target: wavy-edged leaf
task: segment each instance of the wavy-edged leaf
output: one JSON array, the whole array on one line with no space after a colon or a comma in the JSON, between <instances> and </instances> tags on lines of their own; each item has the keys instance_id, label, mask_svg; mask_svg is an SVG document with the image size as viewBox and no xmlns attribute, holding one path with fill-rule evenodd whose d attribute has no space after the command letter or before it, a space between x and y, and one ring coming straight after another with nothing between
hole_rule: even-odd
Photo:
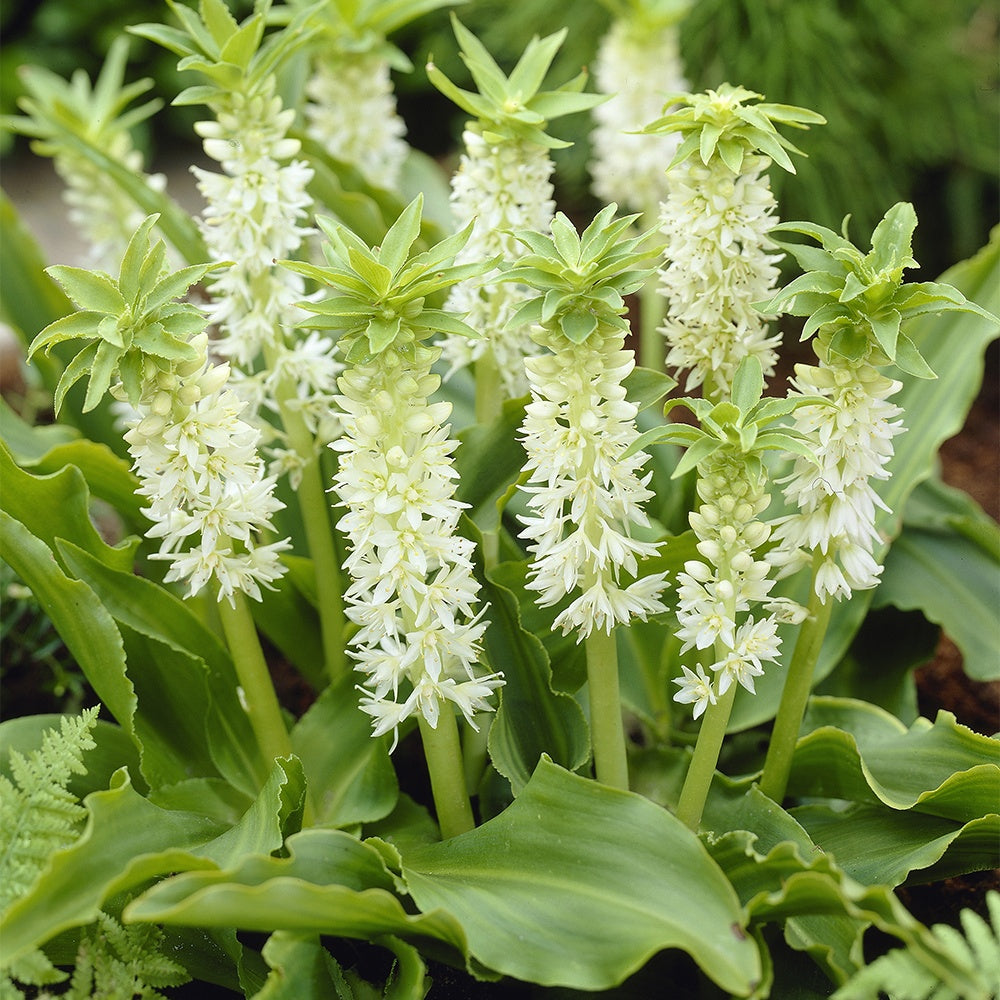
<instances>
[{"instance_id":1,"label":"wavy-edged leaf","mask_svg":"<svg viewBox=\"0 0 1000 1000\"><path fill-rule=\"evenodd\" d=\"M458 920L468 938L470 951L480 962L500 973L543 984L598 991L616 985L662 949L680 948L690 953L709 977L732 994L748 996L762 973L756 944L744 933L744 917L732 889L694 834L666 811L635 794L615 790L574 775L543 759L518 799L501 814L475 830L445 842L408 851L403 858L403 873L415 902L425 911L445 911Z\"/></svg>"},{"instance_id":2,"label":"wavy-edged leaf","mask_svg":"<svg viewBox=\"0 0 1000 1000\"><path fill-rule=\"evenodd\" d=\"M485 635L484 643L491 665L505 675L499 706L489 734L489 750L494 767L509 781L516 796L530 778L543 754L571 770L581 767L590 757L589 731L581 707L571 695L554 689L550 661L541 640L522 626L517 599L502 582L504 575L498 572L488 574L481 595L490 605L489 615L491 623Z\"/></svg>"},{"instance_id":3,"label":"wavy-edged leaf","mask_svg":"<svg viewBox=\"0 0 1000 1000\"><path fill-rule=\"evenodd\" d=\"M810 702L795 753L788 793L881 804L897 810L909 810L943 817L966 823L994 813L1000 797L1000 742L959 725L952 714L941 710L934 723L920 717L908 730L895 717L864 702L828 697L814 697Z\"/></svg>"},{"instance_id":4,"label":"wavy-edged leaf","mask_svg":"<svg viewBox=\"0 0 1000 1000\"><path fill-rule=\"evenodd\" d=\"M942 627L963 653L963 666L968 676L979 681L1000 680L1000 634L996 627L996 613L1000 603L1000 529L970 498L935 479L921 484L913 493L904 511L903 531L890 549L874 605L890 604L902 609L920 609L929 620Z\"/></svg>"},{"instance_id":5,"label":"wavy-edged leaf","mask_svg":"<svg viewBox=\"0 0 1000 1000\"><path fill-rule=\"evenodd\" d=\"M516 400L506 400L498 417L490 424L478 423L464 429L457 435L462 445L455 453L455 467L459 474L455 498L469 505L467 514L481 532L496 532L500 526L502 502L518 478L526 461L526 454L516 434L523 421L526 398Z\"/></svg>"},{"instance_id":6,"label":"wavy-edged leaf","mask_svg":"<svg viewBox=\"0 0 1000 1000\"><path fill-rule=\"evenodd\" d=\"M210 865L191 852L218 834L216 823L196 814L167 811L157 807L134 791L124 768L114 775L110 789L89 795L83 803L90 815L84 832L73 845L55 854L28 894L11 904L0 923L6 954L13 960L17 955L38 946L63 930L93 922L104 899L162 873Z\"/></svg>"},{"instance_id":7,"label":"wavy-edged leaf","mask_svg":"<svg viewBox=\"0 0 1000 1000\"><path fill-rule=\"evenodd\" d=\"M51 549L19 521L0 510L0 539L5 560L30 588L101 700L118 722L129 734L134 734L134 717L137 701L133 686L126 673L124 647L113 619L104 608L99 598L89 586L66 575L59 566ZM3 496L10 495L10 487L5 485Z\"/></svg>"},{"instance_id":8,"label":"wavy-edged leaf","mask_svg":"<svg viewBox=\"0 0 1000 1000\"><path fill-rule=\"evenodd\" d=\"M869 885L880 884L895 886L907 881L912 872L920 873L917 881L935 880L969 872L987 870L1000 865L1000 816L995 813L963 824L947 818L911 811L899 812L880 805L855 804L844 810L816 804L794 808L790 813L806 830L816 845L837 860L839 866L856 881Z\"/></svg>"},{"instance_id":9,"label":"wavy-edged leaf","mask_svg":"<svg viewBox=\"0 0 1000 1000\"><path fill-rule=\"evenodd\" d=\"M318 933L369 940L387 934L433 946L436 941L451 956L468 954L463 929L448 912L407 913L394 893L396 882L376 849L339 830L312 828L289 837L286 846L288 857L250 856L226 869L189 872L161 882L130 903L124 912L128 920L267 931L278 929Z\"/></svg>"},{"instance_id":10,"label":"wavy-edged leaf","mask_svg":"<svg viewBox=\"0 0 1000 1000\"><path fill-rule=\"evenodd\" d=\"M393 810L398 796L398 782L387 751L387 737L375 739L371 737L371 719L357 707L359 695L352 671L329 685L291 731L292 747L301 760L309 781L310 796L316 811L313 821L319 826L346 826L383 819Z\"/></svg>"},{"instance_id":11,"label":"wavy-edged leaf","mask_svg":"<svg viewBox=\"0 0 1000 1000\"><path fill-rule=\"evenodd\" d=\"M194 776L196 760L200 763L202 777L218 774L252 795L267 772L258 750L248 718L237 696L238 680L228 652L215 633L206 627L186 603L164 588L130 573L114 571L74 545L59 541L56 546L69 571L93 587L119 625L137 634L127 638L130 671L139 697L139 728L160 733L159 748L184 772L171 780ZM145 745L144 766L154 763L145 759L152 747Z\"/></svg>"}]
</instances>

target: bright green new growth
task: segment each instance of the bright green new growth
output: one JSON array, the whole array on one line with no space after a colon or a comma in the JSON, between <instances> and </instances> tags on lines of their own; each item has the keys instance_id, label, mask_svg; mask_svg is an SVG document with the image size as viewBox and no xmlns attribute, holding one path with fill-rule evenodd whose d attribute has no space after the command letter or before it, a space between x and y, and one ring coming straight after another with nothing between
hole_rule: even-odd
<instances>
[{"instance_id":1,"label":"bright green new growth","mask_svg":"<svg viewBox=\"0 0 1000 1000\"><path fill-rule=\"evenodd\" d=\"M300 326L338 331L347 346L345 354L349 364L365 364L389 347L406 352L439 333L474 336L478 333L449 311L425 306L427 297L496 266L497 259L454 266L454 258L468 240L472 224L426 251L412 252L420 234L423 198L420 194L404 210L386 234L380 247L370 248L346 226L329 218L316 219L329 240L322 247L329 266L324 267L296 261L281 261L282 265L340 293L317 302L300 303L316 315L301 321Z\"/></svg>"},{"instance_id":2,"label":"bright green new growth","mask_svg":"<svg viewBox=\"0 0 1000 1000\"><path fill-rule=\"evenodd\" d=\"M439 8L465 2L465 0L329 0L316 12L316 24L324 42L332 46L336 53L357 55L374 53L387 60L394 69L406 72L413 71L412 62L401 49L387 41L387 36L418 18ZM276 24L287 23L296 9L315 8L308 0L291 0L290 4L278 9L269 20Z\"/></svg>"},{"instance_id":3,"label":"bright green new growth","mask_svg":"<svg viewBox=\"0 0 1000 1000\"><path fill-rule=\"evenodd\" d=\"M699 420L699 428L676 422L656 427L641 435L625 455L658 443L673 443L686 448L671 477L676 478L696 467L723 446L738 449L750 464L754 476L762 475L761 453L767 450L785 451L815 459L809 437L793 428L775 423L802 406L828 403L822 397L762 398L764 383L760 360L751 355L742 360L735 375L730 399L714 404L702 398L679 398L669 400L664 408L664 416L678 404L687 407Z\"/></svg>"},{"instance_id":4,"label":"bright green new growth","mask_svg":"<svg viewBox=\"0 0 1000 1000\"><path fill-rule=\"evenodd\" d=\"M930 934L952 959L953 967L948 968L937 962L932 965L926 952L919 949L893 949L859 971L833 995L833 1000L876 1000L886 993L899 1000L921 1000L932 997L936 1000L989 1000L997 995L997 978L1000 967L1000 893L991 890L985 897L991 923L969 908L959 913L964 935L948 924L937 924L930 928Z\"/></svg>"},{"instance_id":5,"label":"bright green new growth","mask_svg":"<svg viewBox=\"0 0 1000 1000\"><path fill-rule=\"evenodd\" d=\"M78 307L78 311L60 318L41 331L30 345L29 358L40 350L49 353L55 345L72 340L88 341L62 373L55 392L54 406L58 412L68 390L82 377L90 377L83 409L85 413L98 404L118 374L133 405L141 398L147 360L167 371L178 365L196 364L201 356L188 340L205 327L205 316L191 303L174 301L210 271L228 264L199 264L171 273L165 266L165 248L161 240L151 244L151 233L159 216L151 215L137 228L123 256L117 280L104 273L59 264L46 269Z\"/></svg>"},{"instance_id":6,"label":"bright green new growth","mask_svg":"<svg viewBox=\"0 0 1000 1000\"><path fill-rule=\"evenodd\" d=\"M548 122L557 117L589 109L607 99L604 95L581 93L588 77L585 71L553 91L539 91L545 76L567 33L565 28L542 39L533 37L508 78L481 42L452 15L452 24L460 46L461 57L471 72L480 93L471 92L455 86L430 60L426 68L430 81L459 107L475 118L486 142L494 144L517 140L533 143L549 149L568 147L571 143L548 136L545 130Z\"/></svg>"},{"instance_id":7,"label":"bright green new growth","mask_svg":"<svg viewBox=\"0 0 1000 1000\"><path fill-rule=\"evenodd\" d=\"M699 94L673 94L665 97L664 107L668 112L641 131L645 133L680 133L682 140L668 170L697 154L706 165L715 157L736 175L742 172L744 158L754 154L763 154L792 174L796 171L786 150L806 155L778 132L775 123L804 129L813 124L826 124L823 116L805 108L773 103L746 103L752 100L762 100L763 95L724 82L718 89Z\"/></svg>"},{"instance_id":8,"label":"bright green new growth","mask_svg":"<svg viewBox=\"0 0 1000 1000\"><path fill-rule=\"evenodd\" d=\"M161 100L153 99L126 112L125 108L135 99L150 89L154 81L147 77L125 86L124 81L129 44L127 38L119 37L109 47L107 58L93 86L83 70L76 70L69 82L46 69L35 66L23 66L20 71L20 78L29 96L19 99L19 104L29 115L4 118L3 125L39 140L32 148L40 155L53 156L62 151L61 136L67 132L80 135L106 150L115 149L134 126L153 115L163 105Z\"/></svg>"},{"instance_id":9,"label":"bright green new growth","mask_svg":"<svg viewBox=\"0 0 1000 1000\"><path fill-rule=\"evenodd\" d=\"M512 326L539 324L551 331L560 331L573 343L581 344L599 327L611 327L628 334L629 324L624 317L627 310L624 297L640 289L654 269L643 266L658 255L656 248L644 247L645 235L619 240L639 215L631 215L614 221L617 204L604 207L580 236L564 213L557 213L551 225L551 236L525 230L514 233L515 238L530 251L504 270L500 280L515 281L542 292L520 305L509 321Z\"/></svg>"},{"instance_id":10,"label":"bright green new growth","mask_svg":"<svg viewBox=\"0 0 1000 1000\"><path fill-rule=\"evenodd\" d=\"M912 204L901 202L893 206L874 230L870 251L865 255L845 237L839 235L826 228L806 222L791 222L778 225L772 232L797 232L814 238L820 247L777 241L794 256L805 272L789 283L770 300L756 306L766 313L784 312L808 318L802 333L802 341L823 328L826 349L853 362L868 360L875 365L894 364L904 372L922 378L936 377L908 336L901 332L901 321L923 314L956 311L972 312L996 322L995 318L950 285L933 282L903 284L903 270L918 266L912 255L912 236L918 221Z\"/></svg>"},{"instance_id":11,"label":"bright green new growth","mask_svg":"<svg viewBox=\"0 0 1000 1000\"><path fill-rule=\"evenodd\" d=\"M693 0L602 0L603 5L609 10L614 18L629 21L637 31L652 33L680 21L691 8Z\"/></svg>"},{"instance_id":12,"label":"bright green new growth","mask_svg":"<svg viewBox=\"0 0 1000 1000\"><path fill-rule=\"evenodd\" d=\"M187 88L174 99L174 105L212 104L230 99L234 92L249 97L265 86L281 62L293 52L308 42L318 29L312 22L319 5L311 5L291 19L287 28L263 41L271 0L257 0L253 13L238 24L222 0L199 0L198 12L174 0L166 0L184 30L156 23L150 23L129 27L129 31L159 44L181 57L177 69L198 71L209 80L209 84Z\"/></svg>"}]
</instances>

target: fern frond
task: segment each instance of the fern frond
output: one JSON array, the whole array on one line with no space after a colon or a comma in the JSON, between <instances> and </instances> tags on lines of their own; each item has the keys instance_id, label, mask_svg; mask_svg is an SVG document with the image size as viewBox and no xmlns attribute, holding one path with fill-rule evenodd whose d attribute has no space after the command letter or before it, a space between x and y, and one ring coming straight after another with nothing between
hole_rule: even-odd
<instances>
[{"instance_id":1,"label":"fern frond","mask_svg":"<svg viewBox=\"0 0 1000 1000\"><path fill-rule=\"evenodd\" d=\"M962 910L960 917L964 935L955 928L945 924L934 925L928 932L938 947L938 957L945 955L948 962L930 961L928 951L913 948L895 949L863 968L834 994L832 1000L878 1000L884 992L895 1000L995 1000L1000 992L1000 893L991 890L986 897L990 923L970 909Z\"/></svg>"},{"instance_id":2,"label":"fern frond","mask_svg":"<svg viewBox=\"0 0 1000 1000\"><path fill-rule=\"evenodd\" d=\"M111 1000L166 1000L157 988L181 985L191 979L186 970L166 955L164 934L154 925L124 926L108 914L102 912L81 941L70 988L62 1000L88 1000L94 996Z\"/></svg>"},{"instance_id":3,"label":"fern frond","mask_svg":"<svg viewBox=\"0 0 1000 1000\"><path fill-rule=\"evenodd\" d=\"M90 734L97 721L97 708L92 708L75 717L62 717L59 731L52 729L46 731L39 749L26 756L14 750L10 750L10 768L13 781L0 775L0 912L29 889L53 852L72 843L86 813L67 787L72 775L86 773L82 760L83 752L96 746Z\"/></svg>"}]
</instances>

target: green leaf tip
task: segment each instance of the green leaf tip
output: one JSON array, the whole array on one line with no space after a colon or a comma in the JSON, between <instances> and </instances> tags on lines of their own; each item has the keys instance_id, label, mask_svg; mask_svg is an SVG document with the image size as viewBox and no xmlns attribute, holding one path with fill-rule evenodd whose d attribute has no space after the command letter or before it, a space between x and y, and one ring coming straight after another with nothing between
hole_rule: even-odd
<instances>
[{"instance_id":1,"label":"green leaf tip","mask_svg":"<svg viewBox=\"0 0 1000 1000\"><path fill-rule=\"evenodd\" d=\"M468 241L472 225L425 250L419 244L424 196L419 195L406 206L386 233L380 246L370 247L349 228L336 220L320 217L316 221L329 240L322 246L327 265L321 266L295 261L279 261L281 265L301 274L332 290L334 294L322 300L299 303L313 315L300 321L299 326L339 331L346 344L348 361L359 363L391 347L410 351L440 332L471 336L479 335L456 315L427 305L427 299L459 282L485 273L499 262L495 259L469 264L454 264L455 257Z\"/></svg>"},{"instance_id":2,"label":"green leaf tip","mask_svg":"<svg viewBox=\"0 0 1000 1000\"><path fill-rule=\"evenodd\" d=\"M763 95L724 82L718 89L696 94L686 93L667 95L664 105L665 114L640 130L645 133L677 133L681 139L678 151L669 165L668 170L696 155L706 165L713 161L720 161L735 174L740 173L748 156L759 154L767 157L789 172L796 173L788 152L805 155L778 131L779 124L802 129L825 123L824 117L808 109L781 104L763 103Z\"/></svg>"},{"instance_id":3,"label":"green leaf tip","mask_svg":"<svg viewBox=\"0 0 1000 1000\"><path fill-rule=\"evenodd\" d=\"M638 290L653 271L649 264L658 251L647 243L645 234L628 236L627 231L639 216L631 215L616 219L617 204L610 204L600 211L580 235L563 213L557 213L551 224L549 236L530 231L517 231L512 235L529 250L514 263L506 265L498 280L519 282L535 290L536 295L525 300L510 319L510 324L538 323L552 332L560 332L574 343L581 343L601 327L628 331L625 297Z\"/></svg>"},{"instance_id":4,"label":"green leaf tip","mask_svg":"<svg viewBox=\"0 0 1000 1000\"><path fill-rule=\"evenodd\" d=\"M820 333L817 351L829 351L855 362L867 360L876 365L894 364L901 370L920 379L936 377L902 327L909 319L920 315L952 311L972 312L996 324L1000 321L948 284L929 282L904 284L904 271L918 266L912 254L912 238L918 221L912 205L902 201L889 209L872 234L870 251L863 253L847 237L810 222L781 223L772 230L772 239L794 256L805 272L776 293L769 301L757 304L761 311L807 317L801 339ZM775 237L785 233L796 233L809 237L820 246L788 242Z\"/></svg>"},{"instance_id":5,"label":"green leaf tip","mask_svg":"<svg viewBox=\"0 0 1000 1000\"><path fill-rule=\"evenodd\" d=\"M55 345L72 340L85 342L64 370L57 385L54 402L57 412L70 388L83 377L90 377L83 411L94 409L117 376L122 378L130 400L136 404L140 390L138 380L128 377L129 373L140 372L148 362L167 372L179 364L195 364L202 354L190 340L207 325L204 316L192 303L175 301L210 271L227 265L219 263L193 265L172 273L166 268L164 243L151 237L159 215L148 215L134 232L123 255L117 279L105 273L57 264L45 270L63 289L79 310L50 323L35 338L29 347L29 359L40 350L48 354Z\"/></svg>"},{"instance_id":6,"label":"green leaf tip","mask_svg":"<svg viewBox=\"0 0 1000 1000\"><path fill-rule=\"evenodd\" d=\"M558 117L592 108L608 98L603 95L582 93L587 79L586 71L552 91L540 90L550 66L567 33L565 28L544 38L533 37L509 76L505 74L477 37L452 13L452 25L460 47L461 58L468 68L478 89L476 93L458 87L429 59L426 68L428 79L446 96L475 119L474 126L490 144L518 141L532 143L550 149L567 147L570 143L549 136L546 131L548 122Z\"/></svg>"}]
</instances>

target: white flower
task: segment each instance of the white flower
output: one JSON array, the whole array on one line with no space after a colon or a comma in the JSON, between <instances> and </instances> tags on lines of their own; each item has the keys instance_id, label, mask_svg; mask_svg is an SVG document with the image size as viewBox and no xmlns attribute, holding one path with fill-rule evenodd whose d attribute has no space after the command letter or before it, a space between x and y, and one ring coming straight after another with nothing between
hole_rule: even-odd
<instances>
[{"instance_id":1,"label":"white flower","mask_svg":"<svg viewBox=\"0 0 1000 1000\"><path fill-rule=\"evenodd\" d=\"M245 405L226 384L228 366L211 367L207 362L187 376L162 373L147 385L125 437L140 484L138 492L150 502L143 512L152 522L148 537L161 539L159 550L151 558L170 561L166 582L184 581L191 597L214 579L220 597L231 601L237 589L260 601L260 586L268 587L285 573L278 554L290 546L287 540L260 545L260 540L273 533L271 517L284 506L273 494L274 479L264 476L257 429L243 419ZM202 335L197 342L204 352L208 340Z\"/></svg>"},{"instance_id":2,"label":"white flower","mask_svg":"<svg viewBox=\"0 0 1000 1000\"><path fill-rule=\"evenodd\" d=\"M516 259L526 252L510 233L523 228L547 233L554 214L553 189L549 179L554 167L546 149L531 142L508 140L492 146L478 133L468 128L463 135L465 150L452 180L452 209L459 229L475 220L470 240L456 258L456 264L488 260L501 253L507 262ZM511 328L507 322L529 293L519 284L496 282L496 270L483 277L454 285L446 305L483 336L475 340L450 335L441 340L442 353L452 372L475 362L486 350L492 352L507 395L516 398L527 391L522 359L536 352L529 327Z\"/></svg>"},{"instance_id":3,"label":"white flower","mask_svg":"<svg viewBox=\"0 0 1000 1000\"><path fill-rule=\"evenodd\" d=\"M699 663L696 667L696 672L681 664L683 674L682 678L674 678L672 683L679 684L679 689L674 695L674 701L685 704L693 704L693 718L697 719L703 714L709 704L716 704L717 698L711 681Z\"/></svg>"},{"instance_id":4,"label":"white flower","mask_svg":"<svg viewBox=\"0 0 1000 1000\"><path fill-rule=\"evenodd\" d=\"M565 634L575 629L582 640L595 628L610 633L614 625L667 610L658 597L666 585L664 574L652 575L623 587L619 578L638 575L639 560L657 554L657 545L634 538L632 529L650 524L641 505L653 495L639 471L649 457L640 451L627 458L621 457L639 434L635 426L636 407L627 401L621 382L634 365L632 353L623 350L623 338L616 330L610 337L592 337L580 345L539 332L538 341L558 352L526 360L532 395L521 431L530 474L524 487L531 513L521 518L532 559L528 588L538 592L537 604L551 607L579 588L583 591L557 618L555 623Z\"/></svg>"},{"instance_id":5,"label":"white flower","mask_svg":"<svg viewBox=\"0 0 1000 1000\"><path fill-rule=\"evenodd\" d=\"M893 453L892 438L904 429L897 417L903 412L888 400L902 385L879 374L869 363L856 363L827 353L818 367L797 366L796 392L830 398L832 405L806 405L795 410L795 426L816 440L817 464L803 457L797 458L791 475L785 481L784 496L796 512L776 522L774 537L778 543L768 557L784 576L811 562L814 549L825 557L816 575L816 593L821 599L850 597L854 590L870 589L878 584L881 568L871 553L879 536L874 522L878 510L888 510L871 483L889 478L887 465Z\"/></svg>"},{"instance_id":6,"label":"white flower","mask_svg":"<svg viewBox=\"0 0 1000 1000\"><path fill-rule=\"evenodd\" d=\"M359 627L350 644L357 669L366 676L361 706L373 719L373 736L396 730L403 720L418 713L435 728L442 702L452 703L471 723L476 712L493 710L486 698L503 683L501 674L482 674L477 664L482 656L481 641L487 625L478 603L479 585L472 572L472 542L455 533L463 506L454 496L456 475L451 456L458 442L448 438L449 403L429 403L428 398L437 388L440 380L429 372L428 351L416 349L426 364L408 360L390 347L368 363L345 371L340 378L343 436L331 445L341 454L333 487L346 511L337 523L350 542L345 566L353 581L345 593L346 615Z\"/></svg>"},{"instance_id":7,"label":"white flower","mask_svg":"<svg viewBox=\"0 0 1000 1000\"><path fill-rule=\"evenodd\" d=\"M741 359L752 354L760 360L765 376L773 373L778 336L768 336L767 320L753 308L753 303L769 297L777 280L780 255L769 251L768 231L776 224L776 204L764 171L771 161L759 156L747 156L739 176L714 157L706 167L697 157L688 158L669 173L670 191L660 207L660 224L665 243L660 291L668 300L667 315L660 329L668 344L667 365L678 372L689 371L686 386L688 391L704 383L712 394L726 395Z\"/></svg>"},{"instance_id":8,"label":"white flower","mask_svg":"<svg viewBox=\"0 0 1000 1000\"><path fill-rule=\"evenodd\" d=\"M293 321L293 305L304 296L301 276L273 265L275 260L291 257L312 230L302 224L313 202L306 189L314 173L303 161L291 159L300 151L300 143L286 135L294 119L294 109L284 109L280 98L274 94L275 82L272 77L256 94L233 93L224 108L216 108L217 120L196 123L196 131L202 136L206 153L221 164L225 173L216 173L192 167L207 205L199 225L214 260L235 262L212 282L213 303L209 310L209 321L220 326L223 335L214 348L243 368L250 368L261 351L270 346L278 351L283 345L281 326Z\"/></svg>"},{"instance_id":9,"label":"white flower","mask_svg":"<svg viewBox=\"0 0 1000 1000\"><path fill-rule=\"evenodd\" d=\"M668 191L666 170L680 143L676 134L635 134L663 113L664 94L687 92L689 86L684 77L678 43L678 29L674 24L650 31L625 18L615 21L600 43L594 69L596 89L613 97L592 109L595 125L590 137L594 155L591 166L594 193L603 201L645 213L651 220Z\"/></svg>"},{"instance_id":10,"label":"white flower","mask_svg":"<svg viewBox=\"0 0 1000 1000\"><path fill-rule=\"evenodd\" d=\"M376 53L322 56L304 89L308 99L305 109L308 136L321 144L331 156L355 166L370 183L388 189L395 187L408 147L403 137L407 128L397 112L388 63Z\"/></svg>"}]
</instances>

